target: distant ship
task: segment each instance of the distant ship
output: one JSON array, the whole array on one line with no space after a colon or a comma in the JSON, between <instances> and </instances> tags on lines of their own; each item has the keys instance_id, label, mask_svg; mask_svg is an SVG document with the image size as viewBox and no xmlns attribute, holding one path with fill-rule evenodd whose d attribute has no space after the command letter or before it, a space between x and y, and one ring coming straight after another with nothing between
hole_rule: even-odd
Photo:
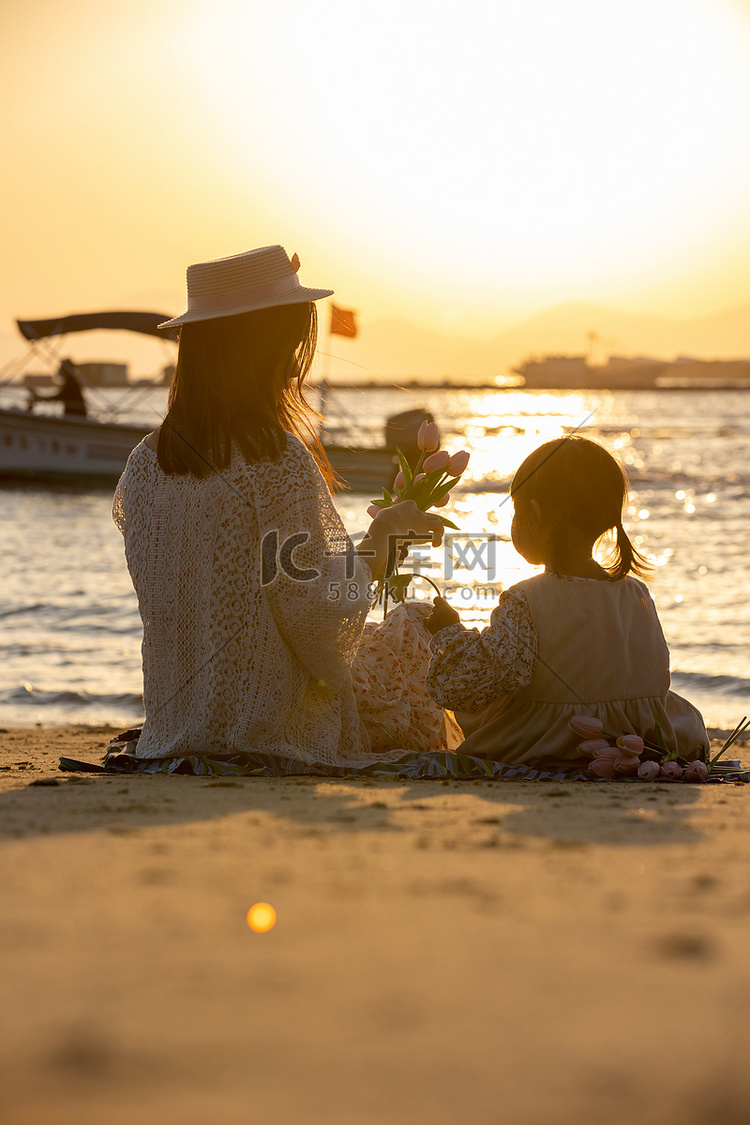
<instances>
[{"instance_id":1,"label":"distant ship","mask_svg":"<svg viewBox=\"0 0 750 1125\"><path fill-rule=\"evenodd\" d=\"M526 387L533 389L653 389L666 364L660 361L611 357L606 365L591 365L585 356L550 355L537 359L530 359L513 369L514 373L523 376Z\"/></svg>"},{"instance_id":2,"label":"distant ship","mask_svg":"<svg viewBox=\"0 0 750 1125\"><path fill-rule=\"evenodd\" d=\"M611 356L606 364L591 364L585 355L554 354L527 360L511 370L523 377L525 386L530 389L654 389L683 386L731 387L750 387L750 360L702 360L689 357L679 357L672 362L644 357Z\"/></svg>"}]
</instances>

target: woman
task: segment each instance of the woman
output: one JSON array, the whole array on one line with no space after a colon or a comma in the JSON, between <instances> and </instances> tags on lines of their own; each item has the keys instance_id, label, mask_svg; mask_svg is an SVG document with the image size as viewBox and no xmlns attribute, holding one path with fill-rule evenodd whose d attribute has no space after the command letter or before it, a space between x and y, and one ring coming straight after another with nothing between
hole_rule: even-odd
<instances>
[{"instance_id":1,"label":"woman","mask_svg":"<svg viewBox=\"0 0 750 1125\"><path fill-rule=\"evenodd\" d=\"M372 706L363 708L370 730L358 711L351 671L365 625L374 577L381 573L393 538L429 537L437 546L444 525L409 502L380 511L356 553L330 498L332 471L313 429L303 392L316 344L316 301L333 291L304 288L296 275L300 264L277 245L193 266L187 270L188 312L160 326L180 328L179 354L165 421L133 451L116 491L113 514L120 530L142 617L145 724L135 752L142 760L195 756L212 758L254 752L330 767L367 763L375 755L400 757L409 746L382 744ZM360 698L367 693L370 676L361 660L355 671ZM404 613L403 630L412 636L425 618ZM369 625L367 665L374 668L372 629ZM425 674L430 652L425 634L421 658Z\"/></svg>"}]
</instances>

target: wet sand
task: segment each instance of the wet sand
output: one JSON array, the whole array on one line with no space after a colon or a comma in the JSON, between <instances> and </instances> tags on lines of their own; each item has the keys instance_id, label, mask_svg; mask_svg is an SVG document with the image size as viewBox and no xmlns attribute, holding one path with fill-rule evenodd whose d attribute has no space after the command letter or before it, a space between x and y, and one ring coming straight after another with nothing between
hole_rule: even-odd
<instances>
[{"instance_id":1,"label":"wet sand","mask_svg":"<svg viewBox=\"0 0 750 1125\"><path fill-rule=\"evenodd\" d=\"M32 728L0 732L2 1011L0 1026L0 1119L7 1125L191 1125L277 1122L295 1125L455 1125L569 1125L585 1121L632 1125L738 1125L750 1119L747 1030L750 995L750 787L565 783L131 777L59 774L59 754L96 761L114 730ZM270 934L254 934L246 924L247 909L257 900L273 903L279 918Z\"/></svg>"}]
</instances>

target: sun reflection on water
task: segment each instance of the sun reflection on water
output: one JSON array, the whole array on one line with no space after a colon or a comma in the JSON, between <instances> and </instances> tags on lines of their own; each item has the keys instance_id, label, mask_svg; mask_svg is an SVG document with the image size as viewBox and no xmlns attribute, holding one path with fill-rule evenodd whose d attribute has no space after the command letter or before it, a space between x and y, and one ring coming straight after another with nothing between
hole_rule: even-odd
<instances>
[{"instance_id":1,"label":"sun reflection on water","mask_svg":"<svg viewBox=\"0 0 750 1125\"><path fill-rule=\"evenodd\" d=\"M467 533L494 537L494 576L481 569L455 568L450 598L469 627L486 625L500 590L534 573L508 542L512 510L507 491L512 475L529 451L545 440L575 431L599 441L628 463L633 513L623 521L636 546L655 564L649 587L664 627L677 679L675 688L702 709L712 724L733 727L741 713L750 677L747 637L750 626L750 604L746 596L746 528L750 513L750 474L746 462L750 422L747 392L559 393L419 388L407 393L398 389L338 391L331 398L331 418L352 444L381 445L383 419L409 406L427 405L438 419L446 449L468 448L474 457L467 477L444 512ZM111 494L6 488L0 495L5 552L4 599L11 610L2 621L0 704L3 722L122 722L124 728L142 719L141 622L123 555L121 538L111 521ZM350 533L365 532L370 495L343 493L335 500ZM165 390L148 391L125 420L151 419L156 406L163 410ZM428 551L426 572L443 588L444 554ZM434 594L427 582L414 581L414 597L430 600Z\"/></svg>"}]
</instances>

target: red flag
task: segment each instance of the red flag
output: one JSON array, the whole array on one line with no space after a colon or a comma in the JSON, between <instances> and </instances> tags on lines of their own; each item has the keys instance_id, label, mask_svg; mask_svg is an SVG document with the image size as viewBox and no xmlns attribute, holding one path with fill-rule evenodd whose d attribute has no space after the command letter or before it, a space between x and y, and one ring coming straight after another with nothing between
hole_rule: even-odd
<instances>
[{"instance_id":1,"label":"red flag","mask_svg":"<svg viewBox=\"0 0 750 1125\"><path fill-rule=\"evenodd\" d=\"M331 314L330 333L339 335L350 338L355 338L357 335L357 326L355 320L355 312L343 309L331 304Z\"/></svg>"}]
</instances>

